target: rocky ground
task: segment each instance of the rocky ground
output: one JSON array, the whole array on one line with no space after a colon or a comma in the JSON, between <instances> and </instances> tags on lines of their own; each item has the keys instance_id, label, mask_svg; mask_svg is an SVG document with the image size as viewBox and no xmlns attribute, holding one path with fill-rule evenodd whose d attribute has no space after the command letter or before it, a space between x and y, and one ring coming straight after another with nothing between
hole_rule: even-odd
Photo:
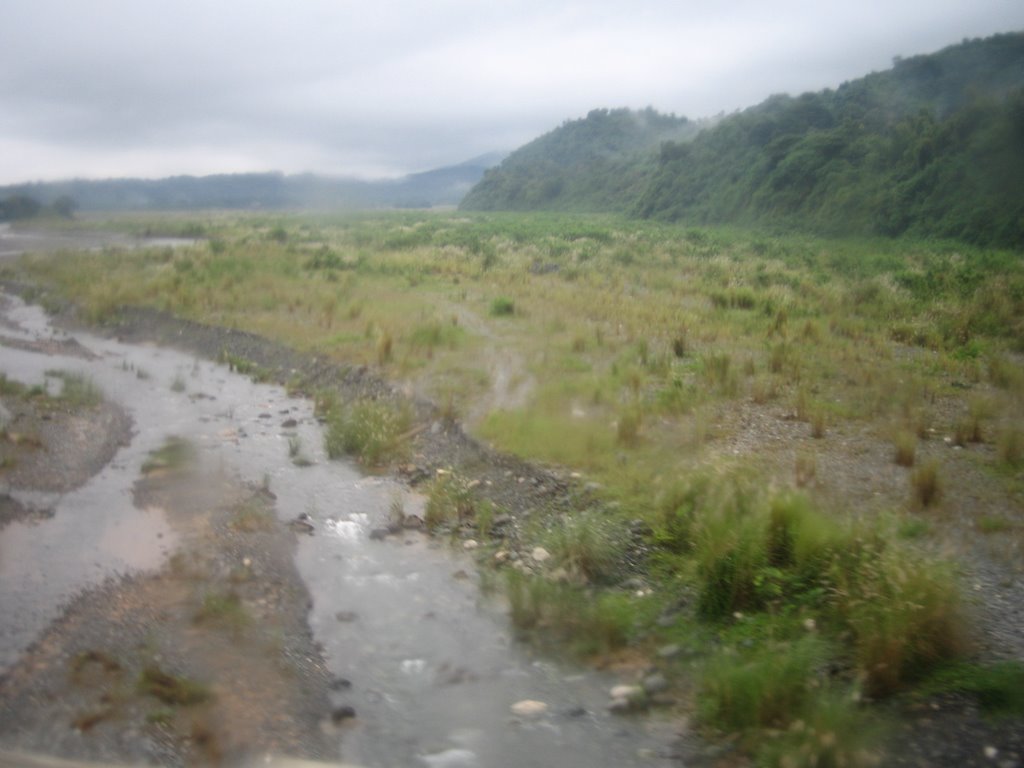
<instances>
[{"instance_id":1,"label":"rocky ground","mask_svg":"<svg viewBox=\"0 0 1024 768\"><path fill-rule=\"evenodd\" d=\"M326 697L329 681L305 627L303 594L278 530L241 530L231 522L247 506L273 503L257 491L226 487L201 505L202 513L180 509L172 516L187 534L186 557L162 574L113 585L79 600L0 688L4 708L0 732L38 733L27 744L55 717L69 722L69 732L88 732L94 748L74 752L99 757L124 754L169 762L235 754L244 743L262 750L294 747L300 740L311 757L324 754L323 728L330 720ZM420 429L414 434L411 460L397 469L412 485L434 476L438 469L454 469L509 514L504 528L508 550L528 548L520 521L532 510L576 506L588 499L588 488L567 473L533 465L490 451L443 418L429 402L413 401ZM310 358L248 333L199 325L155 311L127 309L108 331L127 341L152 341L216 360L226 355L251 363L255 374L310 394L324 387L336 388L343 398L401 399L405 393L367 370ZM906 766L1024 766L1024 724L1019 720L994 720L981 714L974 699L946 695L893 702L891 752L883 764ZM995 541L976 532L970 520L957 519L956 509L970 509L983 484L966 468L950 485L954 497L939 522L951 524L974 589L982 650L986 658L1016 658L1023 633L1019 539ZM814 483L836 485L824 492L870 504L881 484L906 486L905 471L892 465L888 444L878 436L833 430L826 438L831 448L820 452ZM171 674L206 681L216 696L192 707L165 707L128 685L154 660ZM744 424L719 446L728 453L760 452L778 435L790 447L804 438L787 433L808 428L768 409L753 409L734 415ZM248 618L243 627L196 623L198 586L205 578L215 591L236 595ZM170 477L143 479L137 492L140 502L175 509ZM252 651L251 663L271 678L240 675L237 669L218 679L216 663L228 663L241 637ZM299 693L263 668L281 666L306 682ZM715 749L702 755L690 749L687 764L715 764ZM642 537L638 536L632 565L624 570L625 580L642 565ZM270 631L268 605L283 611L285 627ZM242 677L255 687L243 693L227 691L227 680ZM999 511L1016 525L1021 511L1011 498ZM781 462L795 463L791 448L776 453ZM923 450L943 451L941 436ZM128 689L127 701L105 694ZM865 466L862 478L846 469ZM125 753L124 733L135 740ZM213 722L210 733L195 724ZM80 685L86 677L97 685Z\"/></svg>"},{"instance_id":2,"label":"rocky ground","mask_svg":"<svg viewBox=\"0 0 1024 768\"><path fill-rule=\"evenodd\" d=\"M296 534L276 519L273 496L221 474L205 474L189 463L155 468L136 483L133 500L139 509L160 507L179 537L180 547L162 572L117 579L81 595L0 680L0 745L4 748L113 763L184 765L218 764L272 753L326 759L336 755L336 728L350 713L332 711L327 692L344 681L331 681L306 623L309 596L292 562ZM6 459L0 477L7 489L64 492L81 485L108 462L131 434L131 422L124 412L108 402L70 410L54 400L10 395L2 398L5 421L0 457ZM6 494L0 497L0 525L40 514Z\"/></svg>"}]
</instances>

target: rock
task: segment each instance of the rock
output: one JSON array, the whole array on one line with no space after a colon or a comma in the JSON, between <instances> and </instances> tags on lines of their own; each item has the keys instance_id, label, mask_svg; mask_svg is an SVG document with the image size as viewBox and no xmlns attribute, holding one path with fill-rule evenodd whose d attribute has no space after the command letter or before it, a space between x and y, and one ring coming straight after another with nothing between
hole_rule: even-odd
<instances>
[{"instance_id":1,"label":"rock","mask_svg":"<svg viewBox=\"0 0 1024 768\"><path fill-rule=\"evenodd\" d=\"M381 541L387 538L391 531L386 527L376 527L371 530L369 534L369 539L373 541Z\"/></svg>"},{"instance_id":2,"label":"rock","mask_svg":"<svg viewBox=\"0 0 1024 768\"><path fill-rule=\"evenodd\" d=\"M531 556L534 561L538 563L543 563L551 558L551 554L543 547L537 546L531 551Z\"/></svg>"},{"instance_id":3,"label":"rock","mask_svg":"<svg viewBox=\"0 0 1024 768\"><path fill-rule=\"evenodd\" d=\"M667 690L669 685L668 681L664 675L660 673L654 673L643 679L642 686L643 690L649 695L661 693Z\"/></svg>"},{"instance_id":4,"label":"rock","mask_svg":"<svg viewBox=\"0 0 1024 768\"><path fill-rule=\"evenodd\" d=\"M588 715L587 710L583 706L577 705L578 706L571 707L567 709L562 713L564 717L571 718L578 718Z\"/></svg>"},{"instance_id":5,"label":"rock","mask_svg":"<svg viewBox=\"0 0 1024 768\"><path fill-rule=\"evenodd\" d=\"M544 702L533 700L522 700L510 706L512 713L520 717L537 717L544 714L548 710L548 705Z\"/></svg>"},{"instance_id":6,"label":"rock","mask_svg":"<svg viewBox=\"0 0 1024 768\"><path fill-rule=\"evenodd\" d=\"M304 512L303 514L288 523L288 527L296 533L304 533L312 536L314 532L314 527Z\"/></svg>"},{"instance_id":7,"label":"rock","mask_svg":"<svg viewBox=\"0 0 1024 768\"><path fill-rule=\"evenodd\" d=\"M657 652L658 657L662 659L674 659L681 655L682 651L681 647L675 644L671 644L659 648Z\"/></svg>"},{"instance_id":8,"label":"rock","mask_svg":"<svg viewBox=\"0 0 1024 768\"><path fill-rule=\"evenodd\" d=\"M406 515L403 519L402 524L403 528L411 530L420 530L424 528L424 521L419 517L415 515Z\"/></svg>"},{"instance_id":9,"label":"rock","mask_svg":"<svg viewBox=\"0 0 1024 768\"><path fill-rule=\"evenodd\" d=\"M612 714L627 714L634 711L634 704L627 699L623 698L615 698L607 706L607 710Z\"/></svg>"},{"instance_id":10,"label":"rock","mask_svg":"<svg viewBox=\"0 0 1024 768\"><path fill-rule=\"evenodd\" d=\"M645 582L641 579L637 577L632 577L625 580L621 583L621 588L632 591L641 590L646 588Z\"/></svg>"},{"instance_id":11,"label":"rock","mask_svg":"<svg viewBox=\"0 0 1024 768\"><path fill-rule=\"evenodd\" d=\"M678 703L676 698L666 693L659 693L650 696L648 700L651 705L657 707L670 707L674 706Z\"/></svg>"},{"instance_id":12,"label":"rock","mask_svg":"<svg viewBox=\"0 0 1024 768\"><path fill-rule=\"evenodd\" d=\"M351 688L352 684L350 680L343 678L333 678L329 684L329 688L334 691L343 690Z\"/></svg>"},{"instance_id":13,"label":"rock","mask_svg":"<svg viewBox=\"0 0 1024 768\"><path fill-rule=\"evenodd\" d=\"M282 428L289 429L297 427L298 421L294 418L290 418L282 422Z\"/></svg>"},{"instance_id":14,"label":"rock","mask_svg":"<svg viewBox=\"0 0 1024 768\"><path fill-rule=\"evenodd\" d=\"M349 705L342 705L333 709L331 715L331 719L334 724L339 724L347 719L351 719L356 717L355 709Z\"/></svg>"},{"instance_id":15,"label":"rock","mask_svg":"<svg viewBox=\"0 0 1024 768\"><path fill-rule=\"evenodd\" d=\"M335 614L335 618L338 622L345 623L349 623L355 621L358 617L357 613L353 611L340 611Z\"/></svg>"},{"instance_id":16,"label":"rock","mask_svg":"<svg viewBox=\"0 0 1024 768\"><path fill-rule=\"evenodd\" d=\"M610 695L612 699L641 700L645 697L644 687L637 685L618 685L611 688Z\"/></svg>"},{"instance_id":17,"label":"rock","mask_svg":"<svg viewBox=\"0 0 1024 768\"><path fill-rule=\"evenodd\" d=\"M474 768L479 764L477 756L474 752L466 749L453 748L436 753L421 756L418 758L430 768Z\"/></svg>"},{"instance_id":18,"label":"rock","mask_svg":"<svg viewBox=\"0 0 1024 768\"><path fill-rule=\"evenodd\" d=\"M509 552L505 550L500 550L494 554L493 559L496 564L503 564L509 560Z\"/></svg>"},{"instance_id":19,"label":"rock","mask_svg":"<svg viewBox=\"0 0 1024 768\"><path fill-rule=\"evenodd\" d=\"M463 549L469 551L474 550L479 547L479 543L473 539L469 539L463 542Z\"/></svg>"},{"instance_id":20,"label":"rock","mask_svg":"<svg viewBox=\"0 0 1024 768\"><path fill-rule=\"evenodd\" d=\"M506 513L495 516L491 524L493 528L500 528L513 522L513 517Z\"/></svg>"}]
</instances>

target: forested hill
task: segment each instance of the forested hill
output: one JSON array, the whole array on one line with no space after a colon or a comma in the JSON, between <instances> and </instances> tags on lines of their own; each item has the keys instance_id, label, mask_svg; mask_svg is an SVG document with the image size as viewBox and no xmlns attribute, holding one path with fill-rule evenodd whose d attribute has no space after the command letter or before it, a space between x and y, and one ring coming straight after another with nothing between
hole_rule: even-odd
<instances>
[{"instance_id":1,"label":"forested hill","mask_svg":"<svg viewBox=\"0 0 1024 768\"><path fill-rule=\"evenodd\" d=\"M591 210L615 210L644 216L702 224L748 224L836 234L899 235L950 237L975 243L1024 249L1024 32L963 42L934 54L895 60L893 68L817 93L773 97L759 105L723 119L688 141L666 141L656 149L634 156L624 174L630 183L621 185L598 174L577 174L577 178L608 186L575 194L579 201L601 200ZM485 176L464 201L465 207L479 207L480 193L496 187L514 166L519 188L543 188L555 159L525 164L527 145ZM562 198L564 191L551 197L519 198L487 207L585 208ZM554 148L567 142L569 124L537 141ZM576 146L574 157L586 153Z\"/></svg>"},{"instance_id":2,"label":"forested hill","mask_svg":"<svg viewBox=\"0 0 1024 768\"><path fill-rule=\"evenodd\" d=\"M665 141L689 139L699 131L698 124L682 118L660 114L653 110L602 109L591 111L586 118L570 121L524 146L506 158L499 167L491 169L463 200L461 208L475 210L521 210L544 209L596 211L621 210L625 200L635 199L643 190L655 168L658 147Z\"/></svg>"}]
</instances>

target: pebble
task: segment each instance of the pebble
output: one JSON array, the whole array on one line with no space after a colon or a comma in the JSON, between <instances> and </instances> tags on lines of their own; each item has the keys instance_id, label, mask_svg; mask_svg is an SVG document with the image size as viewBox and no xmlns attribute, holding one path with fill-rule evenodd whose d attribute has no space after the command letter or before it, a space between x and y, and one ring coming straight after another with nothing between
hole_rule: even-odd
<instances>
[{"instance_id":1,"label":"pebble","mask_svg":"<svg viewBox=\"0 0 1024 768\"><path fill-rule=\"evenodd\" d=\"M681 646L674 644L670 644L660 648L657 653L658 657L664 659L670 659L678 657L682 652Z\"/></svg>"},{"instance_id":2,"label":"pebble","mask_svg":"<svg viewBox=\"0 0 1024 768\"><path fill-rule=\"evenodd\" d=\"M523 717L536 717L545 713L549 706L543 702L535 700L522 700L511 705L511 710L516 716Z\"/></svg>"},{"instance_id":3,"label":"pebble","mask_svg":"<svg viewBox=\"0 0 1024 768\"><path fill-rule=\"evenodd\" d=\"M655 673L646 677L643 681L642 686L644 691L648 694L655 694L663 692L667 690L669 686L668 681L664 675L660 673Z\"/></svg>"},{"instance_id":4,"label":"pebble","mask_svg":"<svg viewBox=\"0 0 1024 768\"><path fill-rule=\"evenodd\" d=\"M474 550L479 547L479 543L473 539L469 539L463 542L463 549L469 551Z\"/></svg>"},{"instance_id":5,"label":"pebble","mask_svg":"<svg viewBox=\"0 0 1024 768\"><path fill-rule=\"evenodd\" d=\"M610 691L610 695L612 699L618 699L635 700L644 698L644 688L638 685L616 685Z\"/></svg>"},{"instance_id":6,"label":"pebble","mask_svg":"<svg viewBox=\"0 0 1024 768\"><path fill-rule=\"evenodd\" d=\"M338 724L347 719L351 719L356 717L355 709L349 705L344 705L336 707L332 710L331 717L333 723Z\"/></svg>"},{"instance_id":7,"label":"pebble","mask_svg":"<svg viewBox=\"0 0 1024 768\"><path fill-rule=\"evenodd\" d=\"M531 556L534 561L538 563L543 563L551 558L550 552L543 547L537 546L532 551Z\"/></svg>"}]
</instances>

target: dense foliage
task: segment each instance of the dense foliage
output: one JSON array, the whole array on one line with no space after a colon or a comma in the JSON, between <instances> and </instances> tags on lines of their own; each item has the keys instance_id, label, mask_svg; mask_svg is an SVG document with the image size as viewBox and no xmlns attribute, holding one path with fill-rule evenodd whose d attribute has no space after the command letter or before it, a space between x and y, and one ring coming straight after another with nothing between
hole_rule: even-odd
<instances>
[{"instance_id":1,"label":"dense foliage","mask_svg":"<svg viewBox=\"0 0 1024 768\"><path fill-rule=\"evenodd\" d=\"M654 218L700 224L733 223L808 230L824 234L947 237L985 245L1024 247L1024 141L1024 34L1016 33L965 42L931 55L895 60L893 68L819 93L774 96L757 106L725 118L688 141L686 136L604 161L601 148L614 128L609 117L622 113L593 113L584 121L570 123L516 152L477 186L464 202L466 208L613 210Z\"/></svg>"},{"instance_id":2,"label":"dense foliage","mask_svg":"<svg viewBox=\"0 0 1024 768\"><path fill-rule=\"evenodd\" d=\"M463 200L461 208L472 210L536 210L615 211L623 209L624 201L634 199L643 189L656 167L656 149L664 141L689 139L699 131L699 125L684 118L662 115L650 108L642 111L600 109L591 111L586 118L570 121L524 146L511 155L497 168L491 169Z\"/></svg>"}]
</instances>

